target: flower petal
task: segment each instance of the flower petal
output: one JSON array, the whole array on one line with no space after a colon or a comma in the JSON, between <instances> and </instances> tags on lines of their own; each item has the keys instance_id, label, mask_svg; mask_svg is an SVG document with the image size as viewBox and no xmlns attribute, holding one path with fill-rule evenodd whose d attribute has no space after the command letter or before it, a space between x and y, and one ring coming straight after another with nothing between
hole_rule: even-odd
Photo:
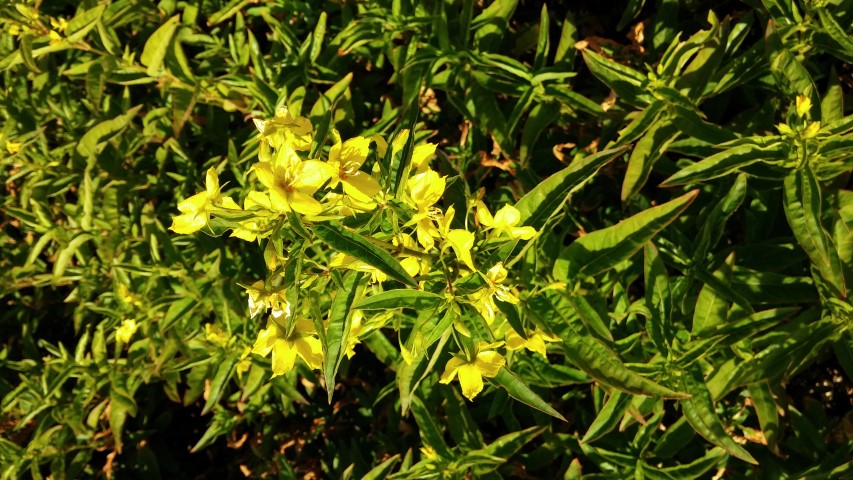
<instances>
[{"instance_id":1,"label":"flower petal","mask_svg":"<svg viewBox=\"0 0 853 480\"><path fill-rule=\"evenodd\" d=\"M490 378L496 376L505 363L504 357L499 353L493 350L487 350L478 352L474 365L483 376Z\"/></svg>"},{"instance_id":2,"label":"flower petal","mask_svg":"<svg viewBox=\"0 0 853 480\"><path fill-rule=\"evenodd\" d=\"M272 349L272 370L273 374L271 378L285 374L292 370L295 364L297 354L297 350L289 341L280 339L274 342Z\"/></svg>"},{"instance_id":3,"label":"flower petal","mask_svg":"<svg viewBox=\"0 0 853 480\"><path fill-rule=\"evenodd\" d=\"M445 367L445 369L440 378L440 383L447 384L449 383L456 377L459 367L465 364L467 362L460 358L456 357L452 357L448 362Z\"/></svg>"},{"instance_id":4,"label":"flower petal","mask_svg":"<svg viewBox=\"0 0 853 480\"><path fill-rule=\"evenodd\" d=\"M343 180L343 186L344 192L352 197L357 201L362 202L369 202L374 197L381 192L381 188L378 182L372 176L365 172L358 171L355 174L349 175Z\"/></svg>"},{"instance_id":5,"label":"flower petal","mask_svg":"<svg viewBox=\"0 0 853 480\"><path fill-rule=\"evenodd\" d=\"M322 204L311 196L307 194L297 191L288 192L288 201L293 210L300 213L313 216L319 215L323 210Z\"/></svg>"},{"instance_id":6,"label":"flower petal","mask_svg":"<svg viewBox=\"0 0 853 480\"><path fill-rule=\"evenodd\" d=\"M317 160L307 160L298 163L296 166L292 167L294 174L293 187L298 189L301 193L312 194L336 173L333 167L325 162Z\"/></svg>"},{"instance_id":7,"label":"flower petal","mask_svg":"<svg viewBox=\"0 0 853 480\"><path fill-rule=\"evenodd\" d=\"M319 339L310 336L297 339L293 341L293 345L298 354L311 369L318 369L322 367L323 359L322 346Z\"/></svg>"},{"instance_id":8,"label":"flower petal","mask_svg":"<svg viewBox=\"0 0 853 480\"><path fill-rule=\"evenodd\" d=\"M474 397L482 391L484 387L482 376L480 370L474 365L466 364L458 367L458 375L463 395L468 399L473 401Z\"/></svg>"}]
</instances>

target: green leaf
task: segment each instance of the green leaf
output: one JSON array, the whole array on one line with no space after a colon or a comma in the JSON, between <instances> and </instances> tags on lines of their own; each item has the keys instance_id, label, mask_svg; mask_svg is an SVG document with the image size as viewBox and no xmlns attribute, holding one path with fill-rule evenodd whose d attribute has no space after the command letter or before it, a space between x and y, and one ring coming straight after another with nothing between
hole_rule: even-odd
<instances>
[{"instance_id":1,"label":"green leaf","mask_svg":"<svg viewBox=\"0 0 853 480\"><path fill-rule=\"evenodd\" d=\"M837 56L842 60L849 63L853 61L853 39L851 39L849 33L850 29L845 30L836 20L835 16L827 10L827 4L817 8L820 23L824 30L840 48L841 50Z\"/></svg>"},{"instance_id":2,"label":"green leaf","mask_svg":"<svg viewBox=\"0 0 853 480\"><path fill-rule=\"evenodd\" d=\"M91 30L97 26L107 6L106 4L101 4L92 8L81 11L70 20L69 20L65 30L66 41L72 44L84 40L86 36Z\"/></svg>"},{"instance_id":3,"label":"green leaf","mask_svg":"<svg viewBox=\"0 0 853 480\"><path fill-rule=\"evenodd\" d=\"M581 441L585 443L588 443L601 437L613 430L619 423L631 403L632 396L620 391L615 391L609 397L588 429Z\"/></svg>"},{"instance_id":4,"label":"green leaf","mask_svg":"<svg viewBox=\"0 0 853 480\"><path fill-rule=\"evenodd\" d=\"M821 223L822 213L822 201L820 187L810 169L806 166L785 177L784 184L784 205L785 213L794 235L823 279L833 287L836 298L845 299L847 295L843 269L838 253L829 234Z\"/></svg>"},{"instance_id":5,"label":"green leaf","mask_svg":"<svg viewBox=\"0 0 853 480\"><path fill-rule=\"evenodd\" d=\"M376 268L395 280L413 287L417 287L417 283L391 255L371 243L363 237L346 229L338 224L332 223L314 225L313 231L321 240L335 250L347 254Z\"/></svg>"},{"instance_id":6,"label":"green leaf","mask_svg":"<svg viewBox=\"0 0 853 480\"><path fill-rule=\"evenodd\" d=\"M411 404L411 410L418 425L421 439L424 445L432 448L440 457L447 458L452 458L448 447L444 440L444 436L439 425L434 418L427 407L419 397L413 396Z\"/></svg>"},{"instance_id":7,"label":"green leaf","mask_svg":"<svg viewBox=\"0 0 853 480\"><path fill-rule=\"evenodd\" d=\"M549 51L550 44L549 41L549 17L547 7L547 5L543 4L540 14L540 19L538 37L533 69L538 70L544 67L546 63Z\"/></svg>"},{"instance_id":8,"label":"green leaf","mask_svg":"<svg viewBox=\"0 0 853 480\"><path fill-rule=\"evenodd\" d=\"M619 137L613 146L615 147L629 144L634 142L642 136L654 125L658 124L657 120L665 110L667 103L657 100L651 104L634 116L630 123L618 132Z\"/></svg>"},{"instance_id":9,"label":"green leaf","mask_svg":"<svg viewBox=\"0 0 853 480\"><path fill-rule=\"evenodd\" d=\"M640 191L648 179L657 161L665 152L669 144L673 142L678 136L679 132L674 123L669 119L665 117L653 123L645 134L636 144L630 155L622 186L621 197L623 201L630 199Z\"/></svg>"},{"instance_id":10,"label":"green leaf","mask_svg":"<svg viewBox=\"0 0 853 480\"><path fill-rule=\"evenodd\" d=\"M736 178L730 190L722 200L716 203L710 213L704 217L694 251L693 260L697 263L703 262L710 249L716 246L723 234L728 220L741 205L746 195L747 181L745 174L740 174Z\"/></svg>"},{"instance_id":11,"label":"green leaf","mask_svg":"<svg viewBox=\"0 0 853 480\"><path fill-rule=\"evenodd\" d=\"M588 68L592 74L613 90L619 98L631 105L642 108L653 102L652 98L647 92L647 76L631 68L608 59L584 47L581 51Z\"/></svg>"},{"instance_id":12,"label":"green leaf","mask_svg":"<svg viewBox=\"0 0 853 480\"><path fill-rule=\"evenodd\" d=\"M594 338L587 336L575 335L563 341L565 356L573 363L592 377L604 384L621 391L637 395L653 396L657 395L666 398L681 398L688 397L688 393L678 392L658 384L640 375L626 367L616 353L611 350Z\"/></svg>"},{"instance_id":13,"label":"green leaf","mask_svg":"<svg viewBox=\"0 0 853 480\"><path fill-rule=\"evenodd\" d=\"M99 123L85 133L80 139L75 150L81 155L87 158L98 153L98 148L99 144L118 134L129 125L131 121L141 109L144 105L139 105L129 110L125 113L114 118Z\"/></svg>"},{"instance_id":14,"label":"green leaf","mask_svg":"<svg viewBox=\"0 0 853 480\"><path fill-rule=\"evenodd\" d=\"M161 75L163 64L180 20L180 15L175 15L168 20L156 30L146 42L144 46L140 61L143 65L147 67L146 73L151 77L155 77Z\"/></svg>"},{"instance_id":15,"label":"green leaf","mask_svg":"<svg viewBox=\"0 0 853 480\"><path fill-rule=\"evenodd\" d=\"M692 326L692 332L695 336L707 330L726 323L729 307L729 303L724 294L720 294L713 283L705 283L701 289L695 305ZM734 254L731 254L726 261L713 275L721 284L727 287L731 287L731 280L732 268L734 264Z\"/></svg>"},{"instance_id":16,"label":"green leaf","mask_svg":"<svg viewBox=\"0 0 853 480\"><path fill-rule=\"evenodd\" d=\"M777 451L777 446L780 439L780 427L778 410L770 386L767 382L760 382L748 386L749 395L758 417L759 423L768 447L773 451Z\"/></svg>"},{"instance_id":17,"label":"green leaf","mask_svg":"<svg viewBox=\"0 0 853 480\"><path fill-rule=\"evenodd\" d=\"M620 222L616 225L592 232L577 239L561 252L553 268L553 275L556 280L565 281L586 275L596 275L614 267L632 256L648 241L673 221L688 207L698 194L699 190L694 190L669 202L646 210Z\"/></svg>"},{"instance_id":18,"label":"green leaf","mask_svg":"<svg viewBox=\"0 0 853 480\"><path fill-rule=\"evenodd\" d=\"M577 190L603 166L626 150L626 146L606 150L575 161L568 167L549 177L540 183L517 202L516 207L520 211L522 225L531 226L537 230L542 228L550 217L560 210L568 200L570 195Z\"/></svg>"},{"instance_id":19,"label":"green leaf","mask_svg":"<svg viewBox=\"0 0 853 480\"><path fill-rule=\"evenodd\" d=\"M362 480L382 480L386 479L394 468L400 461L400 454L395 454L367 472L364 476L361 477Z\"/></svg>"},{"instance_id":20,"label":"green leaf","mask_svg":"<svg viewBox=\"0 0 853 480\"><path fill-rule=\"evenodd\" d=\"M687 422L704 438L713 444L722 448L732 455L744 461L757 465L758 463L750 454L727 434L726 429L715 411L714 404L698 365L695 364L682 372L681 381L683 390L687 392L692 396L680 400L679 402Z\"/></svg>"},{"instance_id":21,"label":"green leaf","mask_svg":"<svg viewBox=\"0 0 853 480\"><path fill-rule=\"evenodd\" d=\"M323 370L329 403L331 404L335 383L335 378L345 351L344 346L349 335L351 324L350 320L354 301L359 292L360 281L363 275L361 272L349 272L344 278L343 288L338 289L332 302L328 318L328 324L324 337L324 359Z\"/></svg>"},{"instance_id":22,"label":"green leaf","mask_svg":"<svg viewBox=\"0 0 853 480\"><path fill-rule=\"evenodd\" d=\"M770 162L787 159L788 155L788 147L781 142L777 142L765 146L749 144L736 146L708 157L681 170L660 184L665 187L689 184L709 180L731 174L744 167L760 162Z\"/></svg>"},{"instance_id":23,"label":"green leaf","mask_svg":"<svg viewBox=\"0 0 853 480\"><path fill-rule=\"evenodd\" d=\"M501 368L497 375L489 380L492 383L505 389L509 396L531 407L547 414L562 421L567 421L561 414L554 409L537 394L530 389L526 384L511 372L505 368Z\"/></svg>"},{"instance_id":24,"label":"green leaf","mask_svg":"<svg viewBox=\"0 0 853 480\"><path fill-rule=\"evenodd\" d=\"M380 310L402 308L409 308L418 310L433 309L442 305L447 301L444 297L433 293L419 290L399 289L386 291L364 298L351 307L355 309L374 310Z\"/></svg>"},{"instance_id":25,"label":"green leaf","mask_svg":"<svg viewBox=\"0 0 853 480\"><path fill-rule=\"evenodd\" d=\"M652 242L647 242L644 247L645 304L651 315L646 321L646 328L661 355L667 355L674 336L672 322L673 301L669 278L666 268L658 253L657 249Z\"/></svg>"},{"instance_id":26,"label":"green leaf","mask_svg":"<svg viewBox=\"0 0 853 480\"><path fill-rule=\"evenodd\" d=\"M238 354L228 354L219 362L216 368L216 372L210 384L207 399L202 410L201 415L207 414L213 407L217 405L223 394L234 372L234 368L238 359Z\"/></svg>"}]
</instances>

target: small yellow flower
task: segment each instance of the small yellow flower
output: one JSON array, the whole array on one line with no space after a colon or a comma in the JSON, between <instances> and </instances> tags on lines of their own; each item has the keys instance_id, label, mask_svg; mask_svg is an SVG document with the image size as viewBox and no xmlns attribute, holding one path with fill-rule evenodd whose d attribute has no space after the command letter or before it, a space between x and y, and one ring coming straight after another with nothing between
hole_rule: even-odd
<instances>
[{"instance_id":1,"label":"small yellow flower","mask_svg":"<svg viewBox=\"0 0 853 480\"><path fill-rule=\"evenodd\" d=\"M458 375L463 395L471 400L484 389L483 377L491 378L496 376L505 363L504 357L493 349L501 346L503 342L490 344L480 341L476 347L474 357L470 359L460 354L456 355L448 361L439 383L448 384Z\"/></svg>"},{"instance_id":2,"label":"small yellow flower","mask_svg":"<svg viewBox=\"0 0 853 480\"><path fill-rule=\"evenodd\" d=\"M21 143L13 142L9 140L6 140L5 145L5 147L9 154L15 154L19 152L21 147Z\"/></svg>"},{"instance_id":3,"label":"small yellow flower","mask_svg":"<svg viewBox=\"0 0 853 480\"><path fill-rule=\"evenodd\" d=\"M203 228L209 221L211 208L219 204L225 208L240 209L230 197L221 197L218 177L215 168L211 167L206 173L206 190L190 197L179 203L177 208L183 214L173 217L173 223L170 229L179 234L191 234Z\"/></svg>"},{"instance_id":4,"label":"small yellow flower","mask_svg":"<svg viewBox=\"0 0 853 480\"><path fill-rule=\"evenodd\" d=\"M285 299L281 291L275 291L267 290L263 280L258 280L246 289L248 296L248 304L250 317L254 317L261 313L265 313L270 308L273 319L278 319L282 317L288 318L291 313L290 303Z\"/></svg>"},{"instance_id":5,"label":"small yellow flower","mask_svg":"<svg viewBox=\"0 0 853 480\"><path fill-rule=\"evenodd\" d=\"M506 345L509 350L516 350L521 348L525 348L546 357L546 342L557 342L561 340L557 337L552 336L537 328L534 332L528 334L528 338L524 339L511 327L505 336Z\"/></svg>"},{"instance_id":6,"label":"small yellow flower","mask_svg":"<svg viewBox=\"0 0 853 480\"><path fill-rule=\"evenodd\" d=\"M796 97L796 113L798 117L802 118L811 110L812 106L812 102L808 96L801 95Z\"/></svg>"},{"instance_id":7,"label":"small yellow flower","mask_svg":"<svg viewBox=\"0 0 853 480\"><path fill-rule=\"evenodd\" d=\"M429 168L429 160L434 156L437 146L436 144L428 143L427 143L416 146L413 150L411 164L416 173L421 173L425 171Z\"/></svg>"},{"instance_id":8,"label":"small yellow flower","mask_svg":"<svg viewBox=\"0 0 853 480\"><path fill-rule=\"evenodd\" d=\"M60 17L61 18L50 18L50 23L53 28L61 32L65 31L68 25L68 23L65 19Z\"/></svg>"},{"instance_id":9,"label":"small yellow flower","mask_svg":"<svg viewBox=\"0 0 853 480\"><path fill-rule=\"evenodd\" d=\"M259 234L263 234L266 230L261 228L260 222L256 218L240 222L240 227L232 229L231 236L250 242L255 241ZM250 191L244 201L244 211L255 211L257 215L261 215L272 210L270 199L266 194L255 191Z\"/></svg>"},{"instance_id":10,"label":"small yellow flower","mask_svg":"<svg viewBox=\"0 0 853 480\"><path fill-rule=\"evenodd\" d=\"M49 44L52 45L57 45L61 43L62 43L63 39L61 35L55 31L54 30L50 30L49 35Z\"/></svg>"},{"instance_id":11,"label":"small yellow flower","mask_svg":"<svg viewBox=\"0 0 853 480\"><path fill-rule=\"evenodd\" d=\"M223 347L226 346L230 338L226 332L222 330L222 328L217 325L210 323L204 324L205 332L205 339L210 342L217 344Z\"/></svg>"},{"instance_id":12,"label":"small yellow flower","mask_svg":"<svg viewBox=\"0 0 853 480\"><path fill-rule=\"evenodd\" d=\"M251 353L251 347L246 346L241 354L239 362L237 363L236 370L239 376L241 376L247 372L251 367L251 359L249 356Z\"/></svg>"},{"instance_id":13,"label":"small yellow flower","mask_svg":"<svg viewBox=\"0 0 853 480\"><path fill-rule=\"evenodd\" d=\"M258 179L268 190L272 209L281 212L288 212L292 210L305 215L318 215L324 210L320 202L313 198L313 194L332 176L334 172L330 165L325 162L313 160L291 162L286 164L274 164L267 162L256 163L252 168Z\"/></svg>"},{"instance_id":14,"label":"small yellow flower","mask_svg":"<svg viewBox=\"0 0 853 480\"><path fill-rule=\"evenodd\" d=\"M262 356L266 356L272 353L272 378L277 376L286 374L294 368L297 356L301 358L312 369L318 369L322 366L323 356L322 348L314 323L305 318L299 318L296 323L292 332L288 337L285 330L274 321L270 321L266 329L261 330L251 352Z\"/></svg>"},{"instance_id":15,"label":"small yellow flower","mask_svg":"<svg viewBox=\"0 0 853 480\"><path fill-rule=\"evenodd\" d=\"M503 233L507 233L511 238L516 239L528 240L534 237L537 232L533 227L528 226L518 227L521 218L519 210L513 206L509 205L503 206L493 217L486 206L482 201L477 201L476 217L480 224L491 229L494 236L499 236Z\"/></svg>"},{"instance_id":16,"label":"small yellow flower","mask_svg":"<svg viewBox=\"0 0 853 480\"><path fill-rule=\"evenodd\" d=\"M138 328L136 321L132 319L127 319L116 329L116 341L123 343L128 343L133 336L136 332Z\"/></svg>"},{"instance_id":17,"label":"small yellow flower","mask_svg":"<svg viewBox=\"0 0 853 480\"><path fill-rule=\"evenodd\" d=\"M451 205L443 216L439 220L438 228L440 235L444 240L442 250L451 247L458 258L471 270L476 270L471 255L471 250L474 246L475 238L474 234L464 229L449 229L455 215L455 208Z\"/></svg>"},{"instance_id":18,"label":"small yellow flower","mask_svg":"<svg viewBox=\"0 0 853 480\"><path fill-rule=\"evenodd\" d=\"M419 275L426 275L431 269L431 265L428 259L401 252L398 256L401 257L400 264L410 276L415 277ZM400 233L392 239L393 245L403 247L409 250L417 251L418 249L416 242L410 235L404 233Z\"/></svg>"},{"instance_id":19,"label":"small yellow flower","mask_svg":"<svg viewBox=\"0 0 853 480\"><path fill-rule=\"evenodd\" d=\"M359 170L369 154L370 139L360 136L347 140L341 144L340 140L330 149L328 162L332 169L330 188L334 188L341 182L344 192L359 202L371 202L374 197L382 191L378 182L368 173Z\"/></svg>"},{"instance_id":20,"label":"small yellow flower","mask_svg":"<svg viewBox=\"0 0 853 480\"><path fill-rule=\"evenodd\" d=\"M281 107L272 119L264 121L255 118L254 122L261 135L262 140L268 142L271 146L277 150L297 150L302 151L310 149L313 139L312 135L313 129L310 120L304 117L299 116L293 117L290 113L287 107Z\"/></svg>"},{"instance_id":21,"label":"small yellow flower","mask_svg":"<svg viewBox=\"0 0 853 480\"><path fill-rule=\"evenodd\" d=\"M468 296L472 306L486 319L489 325L493 324L498 308L495 302L495 298L506 303L518 304L519 300L509 287L501 284L506 280L508 273L500 261L487 271L486 276L486 286Z\"/></svg>"},{"instance_id":22,"label":"small yellow flower","mask_svg":"<svg viewBox=\"0 0 853 480\"><path fill-rule=\"evenodd\" d=\"M815 137L818 133L821 127L820 122L811 122L806 128L803 133L803 138L806 139Z\"/></svg>"}]
</instances>

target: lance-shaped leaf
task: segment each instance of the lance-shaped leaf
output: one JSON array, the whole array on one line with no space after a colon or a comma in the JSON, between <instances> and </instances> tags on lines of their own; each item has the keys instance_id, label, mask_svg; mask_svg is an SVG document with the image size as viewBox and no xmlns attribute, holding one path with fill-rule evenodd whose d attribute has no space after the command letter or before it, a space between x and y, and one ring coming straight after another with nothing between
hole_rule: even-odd
<instances>
[{"instance_id":1,"label":"lance-shaped leaf","mask_svg":"<svg viewBox=\"0 0 853 480\"><path fill-rule=\"evenodd\" d=\"M343 287L338 290L332 302L329 314L329 320L324 337L324 361L323 370L329 403L331 402L335 384L335 377L345 351L343 347L348 338L351 327L351 313L353 302L358 294L360 281L363 276L362 272L349 272L344 278Z\"/></svg>"},{"instance_id":2,"label":"lance-shaped leaf","mask_svg":"<svg viewBox=\"0 0 853 480\"><path fill-rule=\"evenodd\" d=\"M769 145L747 144L739 145L713 155L691 165L681 170L664 181L661 186L672 186L690 184L717 178L731 174L744 167L760 162L769 162L783 160L788 157L788 147L780 141L768 144Z\"/></svg>"},{"instance_id":3,"label":"lance-shaped leaf","mask_svg":"<svg viewBox=\"0 0 853 480\"><path fill-rule=\"evenodd\" d=\"M162 67L172 40L180 20L180 15L175 15L168 20L156 30L146 42L140 59L141 63L147 67L147 74L152 77L157 76L161 73Z\"/></svg>"},{"instance_id":4,"label":"lance-shaped leaf","mask_svg":"<svg viewBox=\"0 0 853 480\"><path fill-rule=\"evenodd\" d=\"M606 271L632 256L648 241L680 215L698 195L699 190L694 190L662 205L650 208L612 226L590 233L579 238L561 252L553 268L554 279L565 281L584 275L594 275Z\"/></svg>"},{"instance_id":5,"label":"lance-shaped leaf","mask_svg":"<svg viewBox=\"0 0 853 480\"><path fill-rule=\"evenodd\" d=\"M758 463L750 454L727 434L725 427L715 411L713 401L698 365L694 365L683 371L681 377L682 388L692 396L681 400L682 411L687 421L700 435L713 444L722 448L732 455L744 461L757 465Z\"/></svg>"},{"instance_id":6,"label":"lance-shaped leaf","mask_svg":"<svg viewBox=\"0 0 853 480\"><path fill-rule=\"evenodd\" d=\"M725 224L731 216L741 205L746 195L747 180L745 174L739 174L732 187L723 199L716 204L708 215L704 216L704 220L700 228L700 232L695 245L693 258L696 263L704 261L706 256L710 249L716 246L723 234Z\"/></svg>"},{"instance_id":7,"label":"lance-shaped leaf","mask_svg":"<svg viewBox=\"0 0 853 480\"><path fill-rule=\"evenodd\" d=\"M617 156L625 151L627 147L608 149L573 162L570 166L551 176L540 183L517 202L516 207L519 211L522 225L531 226L537 230L543 227L548 219L566 203L570 194L577 190L603 166Z\"/></svg>"},{"instance_id":8,"label":"lance-shaped leaf","mask_svg":"<svg viewBox=\"0 0 853 480\"><path fill-rule=\"evenodd\" d=\"M593 422L588 429L581 441L587 443L603 436L613 430L619 423L631 403L632 396L620 391L615 391L610 396L601 409Z\"/></svg>"},{"instance_id":9,"label":"lance-shaped leaf","mask_svg":"<svg viewBox=\"0 0 853 480\"><path fill-rule=\"evenodd\" d=\"M622 201L628 200L640 191L648 179L657 161L666 150L668 145L676 139L680 133L672 121L664 117L654 123L636 144L629 157L627 170L625 174L621 194Z\"/></svg>"},{"instance_id":10,"label":"lance-shaped leaf","mask_svg":"<svg viewBox=\"0 0 853 480\"><path fill-rule=\"evenodd\" d=\"M661 354L666 355L673 340L672 315L673 304L670 283L666 268L658 253L657 249L652 242L646 242L644 249L645 304L651 315L646 321L646 329Z\"/></svg>"},{"instance_id":11,"label":"lance-shaped leaf","mask_svg":"<svg viewBox=\"0 0 853 480\"><path fill-rule=\"evenodd\" d=\"M842 265L830 235L821 224L822 201L820 188L808 166L786 176L784 183L784 205L785 213L794 235L823 279L834 288L834 294L840 299L846 298L846 289Z\"/></svg>"},{"instance_id":12,"label":"lance-shaped leaf","mask_svg":"<svg viewBox=\"0 0 853 480\"><path fill-rule=\"evenodd\" d=\"M646 84L648 80L646 75L631 68L608 59L584 47L582 52L585 63L592 73L615 92L619 98L634 106L643 107L651 103L653 99L646 91Z\"/></svg>"},{"instance_id":13,"label":"lance-shaped leaf","mask_svg":"<svg viewBox=\"0 0 853 480\"><path fill-rule=\"evenodd\" d=\"M666 398L684 398L690 394L675 391L654 382L627 368L616 354L596 339L588 336L574 335L564 341L563 346L567 358L578 367L600 382L613 388L637 395L653 396L657 395Z\"/></svg>"},{"instance_id":14,"label":"lance-shaped leaf","mask_svg":"<svg viewBox=\"0 0 853 480\"><path fill-rule=\"evenodd\" d=\"M202 415L207 414L213 407L217 405L230 381L237 361L237 355L229 354L219 361L208 391L208 396L202 411Z\"/></svg>"},{"instance_id":15,"label":"lance-shaped leaf","mask_svg":"<svg viewBox=\"0 0 853 480\"><path fill-rule=\"evenodd\" d=\"M487 379L492 383L505 389L509 396L529 406L563 421L567 421L564 417L534 392L521 380L511 372L505 368L501 368L496 376Z\"/></svg>"},{"instance_id":16,"label":"lance-shaped leaf","mask_svg":"<svg viewBox=\"0 0 853 480\"><path fill-rule=\"evenodd\" d=\"M97 148L100 143L121 132L130 122L136 115L142 107L142 104L132 108L125 113L114 118L99 123L86 132L80 139L75 150L82 156L87 157L98 153Z\"/></svg>"},{"instance_id":17,"label":"lance-shaped leaf","mask_svg":"<svg viewBox=\"0 0 853 480\"><path fill-rule=\"evenodd\" d=\"M417 283L390 254L371 243L363 237L346 229L338 224L327 223L315 225L313 231L321 240L335 250L347 254L376 268L390 277L405 284L416 287Z\"/></svg>"},{"instance_id":18,"label":"lance-shaped leaf","mask_svg":"<svg viewBox=\"0 0 853 480\"><path fill-rule=\"evenodd\" d=\"M434 293L417 290L399 289L382 292L365 298L356 303L352 308L356 309L373 310L379 310L401 308L410 308L419 310L436 308L445 302L445 298Z\"/></svg>"}]
</instances>

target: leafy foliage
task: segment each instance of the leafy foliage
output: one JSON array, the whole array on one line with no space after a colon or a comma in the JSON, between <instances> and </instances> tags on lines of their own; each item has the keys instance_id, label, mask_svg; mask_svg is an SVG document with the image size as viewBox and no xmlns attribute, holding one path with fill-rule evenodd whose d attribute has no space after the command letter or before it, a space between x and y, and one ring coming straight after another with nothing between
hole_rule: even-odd
<instances>
[{"instance_id":1,"label":"leafy foliage","mask_svg":"<svg viewBox=\"0 0 853 480\"><path fill-rule=\"evenodd\" d=\"M622 9L551 2L539 9L513 0L306 2L84 0L80 2L10 3L0 8L2 198L0 202L0 326L5 333L0 356L0 477L162 477L501 478L510 477L669 478L746 477L843 478L851 475L853 359L853 196L849 189L853 149L849 100L853 10L848 2L626 2Z\"/></svg>"}]
</instances>

